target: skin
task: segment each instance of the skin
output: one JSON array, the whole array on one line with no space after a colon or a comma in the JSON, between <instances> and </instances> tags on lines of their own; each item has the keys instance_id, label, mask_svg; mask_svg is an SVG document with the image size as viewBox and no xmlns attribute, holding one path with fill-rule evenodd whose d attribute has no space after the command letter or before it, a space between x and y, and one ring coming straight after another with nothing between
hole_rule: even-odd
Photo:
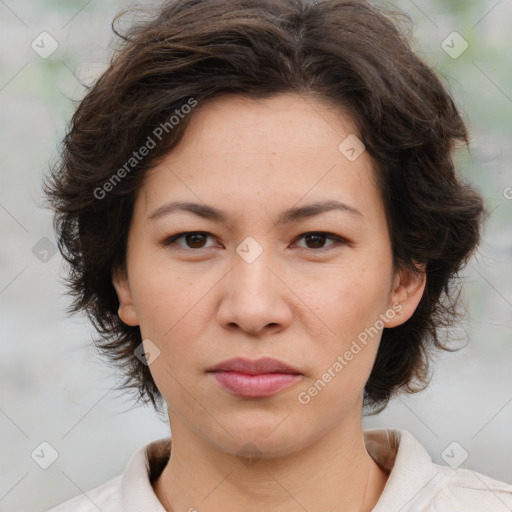
<instances>
[{"instance_id":1,"label":"skin","mask_svg":"<svg viewBox=\"0 0 512 512\"><path fill-rule=\"evenodd\" d=\"M264 508L282 512L303 511L370 511L378 500L388 476L370 457L364 445L362 422L362 393L375 359L381 331L305 406L298 401L298 394L313 385L364 330L399 303L402 311L384 323L389 328L403 323L412 315L422 296L426 279L393 268L389 233L382 199L375 183L372 159L366 151L352 162L337 148L355 130L348 115L319 99L288 93L257 101L238 95L220 96L196 107L182 142L156 167L149 171L136 199L127 247L126 270L116 271L113 281L120 302L119 315L127 325L140 327L145 349L160 351L148 367L168 406L173 441L171 459L153 487L165 510L217 512L223 510L259 512ZM302 376L294 385L268 398L241 398L225 390L205 370L235 355L248 358L273 357L300 369ZM333 198L359 211L359 215L337 209L284 225L276 224L283 210ZM175 199L210 205L225 211L228 220L219 222L182 211L148 219L157 208ZM235 249L250 235L264 251L250 264ZM172 246L162 243L172 235L189 231L205 231L209 236L177 240ZM334 239L302 236L313 231L331 233L349 241L345 244ZM249 446L257 446L256 462L251 465L238 453L249 453Z\"/></svg>"}]
</instances>

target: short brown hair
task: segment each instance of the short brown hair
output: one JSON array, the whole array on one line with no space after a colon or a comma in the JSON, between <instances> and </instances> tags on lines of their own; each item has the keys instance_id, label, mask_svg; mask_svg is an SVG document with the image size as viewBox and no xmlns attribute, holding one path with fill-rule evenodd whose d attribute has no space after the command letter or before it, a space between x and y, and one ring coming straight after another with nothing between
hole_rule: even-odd
<instances>
[{"instance_id":1,"label":"short brown hair","mask_svg":"<svg viewBox=\"0 0 512 512\"><path fill-rule=\"evenodd\" d=\"M139 327L126 326L117 315L119 304L112 282L112 270L124 266L127 238L135 197L147 170L153 167L180 142L193 112L169 129L147 156L126 167L134 152L192 98L199 103L222 94L241 93L253 98L264 98L283 92L294 92L325 100L348 111L369 154L379 166L375 171L386 209L395 267L418 271L418 265L426 264L426 289L413 317L400 326L384 330L373 369L365 387L364 404L373 412L381 410L399 389L414 393L426 385L432 348L446 348L440 341L439 332L457 317L457 275L478 245L484 209L481 196L456 174L452 157L457 142L468 144L467 130L449 94L434 71L412 51L408 38L391 16L361 0L178 0L163 2L156 16L120 34L112 23L112 28L123 39L107 70L90 89L75 112L62 145L61 157L43 186L55 213L54 222L60 251L70 267L67 282L74 299L69 312L85 311L101 336L94 343L112 361L122 367L125 378L121 388L137 388L139 397L157 407L163 400L147 366L135 358L134 351L142 341Z\"/></svg>"}]
</instances>

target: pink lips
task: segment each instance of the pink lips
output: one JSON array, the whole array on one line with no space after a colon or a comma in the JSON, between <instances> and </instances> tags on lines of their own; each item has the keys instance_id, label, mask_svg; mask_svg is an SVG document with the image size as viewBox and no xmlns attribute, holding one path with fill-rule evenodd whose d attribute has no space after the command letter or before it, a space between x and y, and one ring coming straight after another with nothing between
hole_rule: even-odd
<instances>
[{"instance_id":1,"label":"pink lips","mask_svg":"<svg viewBox=\"0 0 512 512\"><path fill-rule=\"evenodd\" d=\"M216 380L220 384L229 391L239 396L254 398L271 396L284 389L301 379L302 375L298 370L280 361L270 358L264 358L257 360L252 360L240 358L235 358L220 363L208 370Z\"/></svg>"}]
</instances>

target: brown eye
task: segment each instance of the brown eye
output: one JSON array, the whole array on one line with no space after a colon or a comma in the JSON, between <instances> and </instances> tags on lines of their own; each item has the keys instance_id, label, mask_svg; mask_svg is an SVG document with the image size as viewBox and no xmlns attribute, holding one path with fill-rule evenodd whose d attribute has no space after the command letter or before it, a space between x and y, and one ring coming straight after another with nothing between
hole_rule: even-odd
<instances>
[{"instance_id":1,"label":"brown eye","mask_svg":"<svg viewBox=\"0 0 512 512\"><path fill-rule=\"evenodd\" d=\"M299 240L303 238L306 244L306 249L325 249L331 246L336 245L336 242L342 243L345 241L340 237L331 233L319 232L308 232L310 233L305 233L298 237ZM335 242L324 247L325 242L330 239Z\"/></svg>"},{"instance_id":2,"label":"brown eye","mask_svg":"<svg viewBox=\"0 0 512 512\"><path fill-rule=\"evenodd\" d=\"M205 245L210 234L206 232L184 232L172 236L166 239L163 243L163 245L168 246L177 246L183 249L200 249L213 247ZM178 243L178 240L184 240L184 244L182 243Z\"/></svg>"},{"instance_id":3,"label":"brown eye","mask_svg":"<svg viewBox=\"0 0 512 512\"><path fill-rule=\"evenodd\" d=\"M312 233L314 234L309 234L305 236L306 243L312 244L312 246L308 245L309 248L320 248L324 245L326 238L327 238L325 234L320 234Z\"/></svg>"},{"instance_id":4,"label":"brown eye","mask_svg":"<svg viewBox=\"0 0 512 512\"><path fill-rule=\"evenodd\" d=\"M204 243L207 238L207 235L202 233L193 233L189 234L187 234L184 238L187 244L192 248L202 248Z\"/></svg>"}]
</instances>

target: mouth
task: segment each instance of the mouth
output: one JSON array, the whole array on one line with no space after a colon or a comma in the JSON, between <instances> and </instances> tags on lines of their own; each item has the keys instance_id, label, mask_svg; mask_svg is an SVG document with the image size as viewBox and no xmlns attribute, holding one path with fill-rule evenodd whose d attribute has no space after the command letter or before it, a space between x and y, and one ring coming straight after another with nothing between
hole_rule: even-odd
<instances>
[{"instance_id":1,"label":"mouth","mask_svg":"<svg viewBox=\"0 0 512 512\"><path fill-rule=\"evenodd\" d=\"M302 379L303 375L299 370L281 361L270 358L264 358L256 360L252 360L241 358L234 358L220 363L207 371L222 388L235 395L250 398L262 398L271 396L291 386Z\"/></svg>"}]
</instances>

